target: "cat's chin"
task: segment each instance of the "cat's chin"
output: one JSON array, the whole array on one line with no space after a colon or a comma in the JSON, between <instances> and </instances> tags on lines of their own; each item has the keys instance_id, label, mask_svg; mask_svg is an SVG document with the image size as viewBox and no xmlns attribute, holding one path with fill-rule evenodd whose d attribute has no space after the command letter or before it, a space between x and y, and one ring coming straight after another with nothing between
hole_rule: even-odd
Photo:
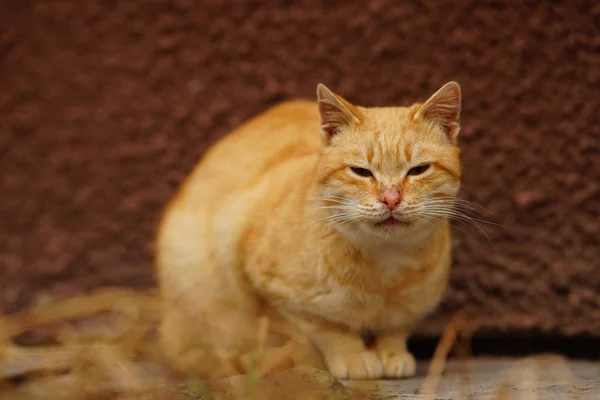
<instances>
[{"instance_id":1,"label":"cat's chin","mask_svg":"<svg viewBox=\"0 0 600 400\"><path fill-rule=\"evenodd\" d=\"M366 226L366 231L377 236L383 237L387 237L401 235L408 230L414 227L414 223L410 221L391 216L387 218L379 221L373 221L369 222Z\"/></svg>"},{"instance_id":2,"label":"cat's chin","mask_svg":"<svg viewBox=\"0 0 600 400\"><path fill-rule=\"evenodd\" d=\"M417 221L396 217L388 217L388 218L363 225L364 233L384 239L399 238L405 238L407 235L413 238L421 237L430 233L436 227L436 223L422 223Z\"/></svg>"},{"instance_id":3,"label":"cat's chin","mask_svg":"<svg viewBox=\"0 0 600 400\"><path fill-rule=\"evenodd\" d=\"M396 229L410 226L412 224L411 221L402 220L391 216L383 220L375 223L374 225L379 228L384 229Z\"/></svg>"}]
</instances>

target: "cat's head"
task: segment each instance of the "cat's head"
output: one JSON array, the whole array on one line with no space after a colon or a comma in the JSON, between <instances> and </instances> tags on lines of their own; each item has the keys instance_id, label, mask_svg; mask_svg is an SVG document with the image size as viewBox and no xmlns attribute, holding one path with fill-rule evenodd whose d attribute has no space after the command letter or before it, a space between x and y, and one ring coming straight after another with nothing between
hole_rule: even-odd
<instances>
[{"instance_id":1,"label":"cat's head","mask_svg":"<svg viewBox=\"0 0 600 400\"><path fill-rule=\"evenodd\" d=\"M448 82L425 102L406 107L367 108L353 105L321 84L317 89L323 147L318 170L319 190L329 216L328 221L338 229L355 234L373 234L385 237L429 231L452 213L453 200L459 190L461 173L457 138L460 128L461 90L457 82Z\"/></svg>"}]
</instances>

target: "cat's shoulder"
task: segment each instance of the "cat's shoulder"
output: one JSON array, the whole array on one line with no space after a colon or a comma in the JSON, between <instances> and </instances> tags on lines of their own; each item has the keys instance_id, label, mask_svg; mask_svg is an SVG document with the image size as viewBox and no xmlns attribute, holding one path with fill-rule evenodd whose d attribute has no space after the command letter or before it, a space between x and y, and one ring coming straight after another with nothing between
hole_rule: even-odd
<instances>
[{"instance_id":1,"label":"cat's shoulder","mask_svg":"<svg viewBox=\"0 0 600 400\"><path fill-rule=\"evenodd\" d=\"M267 110L264 114L264 116L275 117L298 118L304 118L309 117L313 119L318 118L318 112L317 103L315 102L303 99L291 99L278 103Z\"/></svg>"}]
</instances>

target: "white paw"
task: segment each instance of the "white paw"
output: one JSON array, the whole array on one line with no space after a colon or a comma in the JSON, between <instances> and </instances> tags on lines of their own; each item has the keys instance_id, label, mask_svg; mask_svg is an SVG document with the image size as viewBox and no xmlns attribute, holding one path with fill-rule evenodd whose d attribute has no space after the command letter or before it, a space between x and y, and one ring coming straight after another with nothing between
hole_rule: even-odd
<instances>
[{"instance_id":1,"label":"white paw","mask_svg":"<svg viewBox=\"0 0 600 400\"><path fill-rule=\"evenodd\" d=\"M365 351L358 353L341 355L339 356L330 358L327 362L330 373L340 379L378 379L383 377L384 373L384 367L378 355L372 351Z\"/></svg>"},{"instance_id":2,"label":"white paw","mask_svg":"<svg viewBox=\"0 0 600 400\"><path fill-rule=\"evenodd\" d=\"M414 356L407 351L404 351L396 353L389 351L383 351L378 354L381 360L384 368L384 376L390 378L410 377L414 375L416 371L416 362Z\"/></svg>"}]
</instances>

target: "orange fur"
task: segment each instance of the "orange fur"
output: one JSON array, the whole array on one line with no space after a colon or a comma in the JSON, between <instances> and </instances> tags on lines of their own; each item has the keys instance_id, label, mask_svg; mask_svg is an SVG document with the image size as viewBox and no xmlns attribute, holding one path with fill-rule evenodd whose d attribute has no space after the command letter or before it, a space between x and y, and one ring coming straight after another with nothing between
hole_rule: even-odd
<instances>
[{"instance_id":1,"label":"orange fur","mask_svg":"<svg viewBox=\"0 0 600 400\"><path fill-rule=\"evenodd\" d=\"M425 213L428 200L454 198L460 186L459 150L455 141L459 129L460 87L450 82L424 103L409 107L366 108L353 105L321 85L318 89L318 103L295 101L284 103L247 122L216 144L204 157L167 208L159 230L156 244L158 276L165 309L160 333L162 346L171 364L189 374L215 373L218 363L232 366L225 374L244 368L243 360L263 343L271 350L293 343L294 348L287 360L281 360L279 367L301 364L326 368L340 378L373 378L406 376L415 373L414 359L406 349L406 339L416 323L436 306L444 292L451 258L450 230L445 215ZM399 193L401 200L392 213L380 198L382 187ZM262 340L253 334L263 316L269 317L271 332ZM367 331L376 337L372 347L361 338ZM430 167L418 175L411 168L425 164ZM364 168L361 176L350 168Z\"/></svg>"}]
</instances>

